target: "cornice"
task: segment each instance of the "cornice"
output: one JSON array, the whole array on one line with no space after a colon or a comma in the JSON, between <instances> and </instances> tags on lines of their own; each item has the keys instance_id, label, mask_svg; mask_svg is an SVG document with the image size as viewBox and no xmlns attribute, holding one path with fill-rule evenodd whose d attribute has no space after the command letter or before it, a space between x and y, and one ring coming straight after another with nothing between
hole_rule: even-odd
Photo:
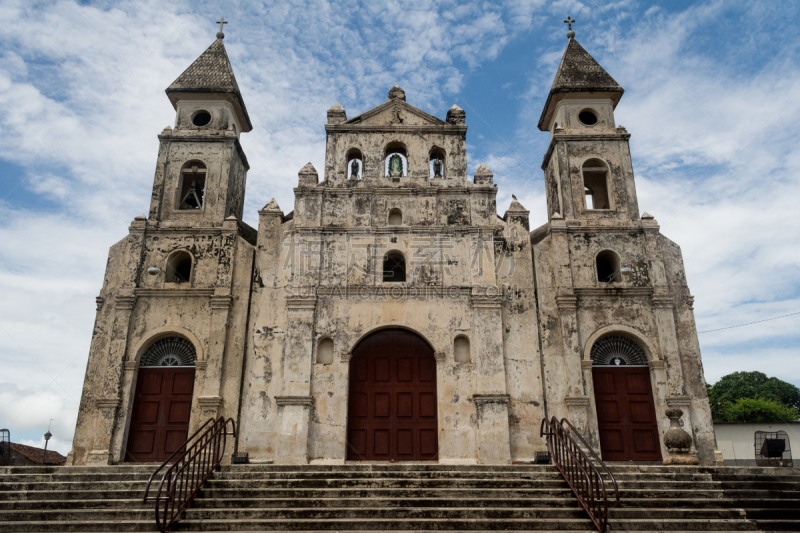
<instances>
[{"instance_id":1,"label":"cornice","mask_svg":"<svg viewBox=\"0 0 800 533\"><path fill-rule=\"evenodd\" d=\"M173 142L188 142L211 143L232 143L238 154L244 163L246 170L250 170L249 164L239 140L235 135L228 135L226 130L220 135L216 135L212 136L208 135L192 135L168 133L162 133L157 136L160 141Z\"/></svg>"},{"instance_id":2,"label":"cornice","mask_svg":"<svg viewBox=\"0 0 800 533\"><path fill-rule=\"evenodd\" d=\"M614 296L627 297L640 297L651 296L653 293L653 287L635 287L616 286L612 287L576 287L573 289L575 294L578 298L597 297L610 297Z\"/></svg>"},{"instance_id":3,"label":"cornice","mask_svg":"<svg viewBox=\"0 0 800 533\"><path fill-rule=\"evenodd\" d=\"M438 133L460 135L466 134L468 127L467 125L454 125L450 124L434 125L380 125L348 124L343 123L341 124L325 124L325 130L329 133L368 133L381 132L405 134L424 133Z\"/></svg>"},{"instance_id":4,"label":"cornice","mask_svg":"<svg viewBox=\"0 0 800 533\"><path fill-rule=\"evenodd\" d=\"M541 169L544 170L555 146L558 142L569 141L598 141L621 140L628 141L632 135L628 133L587 134L568 134L558 133L551 136L551 141L545 154L541 165Z\"/></svg>"},{"instance_id":5,"label":"cornice","mask_svg":"<svg viewBox=\"0 0 800 533\"><path fill-rule=\"evenodd\" d=\"M313 397L309 396L275 396L276 404L279 406L294 405L313 406Z\"/></svg>"},{"instance_id":6,"label":"cornice","mask_svg":"<svg viewBox=\"0 0 800 533\"><path fill-rule=\"evenodd\" d=\"M134 289L134 294L138 297L212 297L214 294L214 289L208 289L190 288L184 289L162 288L141 288L139 289Z\"/></svg>"},{"instance_id":7,"label":"cornice","mask_svg":"<svg viewBox=\"0 0 800 533\"><path fill-rule=\"evenodd\" d=\"M472 398L476 406L481 406L489 403L504 404L508 404L510 400L510 396L507 394L473 394Z\"/></svg>"}]
</instances>

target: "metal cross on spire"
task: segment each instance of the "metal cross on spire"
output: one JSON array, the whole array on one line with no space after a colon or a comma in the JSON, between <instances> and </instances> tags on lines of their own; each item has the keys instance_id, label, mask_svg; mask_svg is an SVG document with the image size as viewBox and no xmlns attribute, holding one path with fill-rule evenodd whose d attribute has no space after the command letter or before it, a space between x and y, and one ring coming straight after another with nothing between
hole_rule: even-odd
<instances>
[{"instance_id":1,"label":"metal cross on spire","mask_svg":"<svg viewBox=\"0 0 800 533\"><path fill-rule=\"evenodd\" d=\"M575 37L575 33L572 29L572 23L573 23L577 22L569 16L568 17L568 18L562 22L569 24L568 25L568 30L569 28L568 34L568 38L571 39Z\"/></svg>"},{"instance_id":2,"label":"metal cross on spire","mask_svg":"<svg viewBox=\"0 0 800 533\"><path fill-rule=\"evenodd\" d=\"M220 39L224 38L223 27L223 25L228 23L228 21L225 21L223 16L222 18L221 16L221 20L217 21L218 24L220 24L220 30L217 34L217 38Z\"/></svg>"}]
</instances>

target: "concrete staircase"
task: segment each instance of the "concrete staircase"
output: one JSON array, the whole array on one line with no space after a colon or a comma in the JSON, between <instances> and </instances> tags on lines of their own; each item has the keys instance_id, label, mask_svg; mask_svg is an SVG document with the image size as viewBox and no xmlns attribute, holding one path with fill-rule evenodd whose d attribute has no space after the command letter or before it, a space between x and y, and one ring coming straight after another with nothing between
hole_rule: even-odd
<instances>
[{"instance_id":1,"label":"concrete staircase","mask_svg":"<svg viewBox=\"0 0 800 533\"><path fill-rule=\"evenodd\" d=\"M432 464L350 464L343 466L225 466L209 480L199 497L174 528L186 531L475 531L591 531L593 526L554 466L452 466ZM622 504L611 512L612 531L740 531L764 529L800 531L800 472L772 469L674 467L625 465L612 467L621 489ZM153 507L140 502L152 465L103 467L17 467L0 469L0 532L90 532L156 531Z\"/></svg>"}]
</instances>

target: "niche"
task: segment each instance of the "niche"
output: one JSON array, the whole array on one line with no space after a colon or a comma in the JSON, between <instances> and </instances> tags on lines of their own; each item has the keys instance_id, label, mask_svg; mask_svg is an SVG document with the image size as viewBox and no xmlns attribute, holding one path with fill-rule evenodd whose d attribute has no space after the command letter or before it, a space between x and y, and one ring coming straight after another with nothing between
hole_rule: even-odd
<instances>
[{"instance_id":1,"label":"niche","mask_svg":"<svg viewBox=\"0 0 800 533\"><path fill-rule=\"evenodd\" d=\"M401 210L397 208L394 208L389 211L388 220L388 225L393 226L398 226L402 225L402 214Z\"/></svg>"},{"instance_id":2,"label":"niche","mask_svg":"<svg viewBox=\"0 0 800 533\"><path fill-rule=\"evenodd\" d=\"M385 176L395 178L403 177L407 176L408 168L407 154L405 146L401 143L397 142L387 144L385 151Z\"/></svg>"},{"instance_id":3,"label":"niche","mask_svg":"<svg viewBox=\"0 0 800 533\"><path fill-rule=\"evenodd\" d=\"M430 175L431 179L436 178L444 178L445 172L445 152L441 148L435 147L431 150L429 157L429 161Z\"/></svg>"},{"instance_id":4,"label":"niche","mask_svg":"<svg viewBox=\"0 0 800 533\"><path fill-rule=\"evenodd\" d=\"M333 363L334 351L334 345L332 339L326 337L320 340L318 344L317 351L317 364L329 365Z\"/></svg>"},{"instance_id":5,"label":"niche","mask_svg":"<svg viewBox=\"0 0 800 533\"><path fill-rule=\"evenodd\" d=\"M463 335L459 335L454 340L454 360L458 363L467 363L471 361L470 346L469 339Z\"/></svg>"},{"instance_id":6,"label":"niche","mask_svg":"<svg viewBox=\"0 0 800 533\"><path fill-rule=\"evenodd\" d=\"M363 156L360 150L353 148L347 152L347 162L346 173L348 179L361 179L363 176Z\"/></svg>"}]
</instances>

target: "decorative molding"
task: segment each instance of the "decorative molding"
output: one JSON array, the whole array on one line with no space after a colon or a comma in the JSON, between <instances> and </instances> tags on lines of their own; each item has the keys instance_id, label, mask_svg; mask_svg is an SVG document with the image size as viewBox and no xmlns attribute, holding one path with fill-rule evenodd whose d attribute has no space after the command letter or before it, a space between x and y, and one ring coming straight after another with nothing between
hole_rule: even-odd
<instances>
[{"instance_id":1,"label":"decorative molding","mask_svg":"<svg viewBox=\"0 0 800 533\"><path fill-rule=\"evenodd\" d=\"M139 365L138 361L133 361L128 360L124 361L123 366L125 371L138 371Z\"/></svg>"},{"instance_id":2,"label":"decorative molding","mask_svg":"<svg viewBox=\"0 0 800 533\"><path fill-rule=\"evenodd\" d=\"M316 306L317 297L314 295L310 296L293 296L287 298L287 308L290 310L314 310Z\"/></svg>"},{"instance_id":3,"label":"decorative molding","mask_svg":"<svg viewBox=\"0 0 800 533\"><path fill-rule=\"evenodd\" d=\"M97 398L95 401L96 407L102 410L109 409L115 409L121 405L121 400L117 397L109 397L105 398Z\"/></svg>"},{"instance_id":4,"label":"decorative molding","mask_svg":"<svg viewBox=\"0 0 800 533\"><path fill-rule=\"evenodd\" d=\"M275 396L275 399L278 406L295 405L300 405L309 406L309 407L313 405L313 398L310 396Z\"/></svg>"},{"instance_id":5,"label":"decorative molding","mask_svg":"<svg viewBox=\"0 0 800 533\"><path fill-rule=\"evenodd\" d=\"M686 303L688 307L688 309L693 310L694 308L694 301L695 297L692 295L687 295L686 299Z\"/></svg>"},{"instance_id":6,"label":"decorative molding","mask_svg":"<svg viewBox=\"0 0 800 533\"><path fill-rule=\"evenodd\" d=\"M196 360L195 363L195 369L205 371L207 367L207 361L205 360Z\"/></svg>"},{"instance_id":7,"label":"decorative molding","mask_svg":"<svg viewBox=\"0 0 800 533\"><path fill-rule=\"evenodd\" d=\"M590 402L590 398L587 396L566 396L565 399L565 403L568 407L577 406L588 406Z\"/></svg>"},{"instance_id":8,"label":"decorative molding","mask_svg":"<svg viewBox=\"0 0 800 533\"><path fill-rule=\"evenodd\" d=\"M653 369L664 370L666 365L664 361L660 360L650 360L649 362L648 360L648 365L651 370Z\"/></svg>"},{"instance_id":9,"label":"decorative molding","mask_svg":"<svg viewBox=\"0 0 800 533\"><path fill-rule=\"evenodd\" d=\"M671 408L686 408L691 407L691 399L687 396L681 395L679 396L667 396L666 399L667 406Z\"/></svg>"},{"instance_id":10,"label":"decorative molding","mask_svg":"<svg viewBox=\"0 0 800 533\"><path fill-rule=\"evenodd\" d=\"M136 296L121 296L119 295L115 297L115 310L132 310L135 304L136 300Z\"/></svg>"},{"instance_id":11,"label":"decorative molding","mask_svg":"<svg viewBox=\"0 0 800 533\"><path fill-rule=\"evenodd\" d=\"M652 303L655 308L663 308L665 309L673 307L673 299L671 296L663 295L652 295Z\"/></svg>"},{"instance_id":12,"label":"decorative molding","mask_svg":"<svg viewBox=\"0 0 800 533\"><path fill-rule=\"evenodd\" d=\"M508 404L510 400L510 396L507 394L473 394L472 398L476 406L481 406L489 403Z\"/></svg>"},{"instance_id":13,"label":"decorative molding","mask_svg":"<svg viewBox=\"0 0 800 533\"><path fill-rule=\"evenodd\" d=\"M439 363L441 363L445 361L445 356L446 356L445 352L437 351L434 354L434 359Z\"/></svg>"},{"instance_id":14,"label":"decorative molding","mask_svg":"<svg viewBox=\"0 0 800 533\"><path fill-rule=\"evenodd\" d=\"M104 302L104 298L101 296L97 296L95 300L96 300L96 310L99 311L102 309Z\"/></svg>"},{"instance_id":15,"label":"decorative molding","mask_svg":"<svg viewBox=\"0 0 800 533\"><path fill-rule=\"evenodd\" d=\"M611 297L615 296L626 297L644 297L652 295L653 291L652 287L611 286L609 287L576 287L573 289L576 296L581 298L594 297Z\"/></svg>"},{"instance_id":16,"label":"decorative molding","mask_svg":"<svg viewBox=\"0 0 800 533\"><path fill-rule=\"evenodd\" d=\"M581 362L581 366L582 370L591 370L593 365L593 361L591 359L587 360L582 358Z\"/></svg>"},{"instance_id":17,"label":"decorative molding","mask_svg":"<svg viewBox=\"0 0 800 533\"><path fill-rule=\"evenodd\" d=\"M210 305L211 309L223 310L227 310L231 308L232 302L232 296L212 296L210 299Z\"/></svg>"},{"instance_id":18,"label":"decorative molding","mask_svg":"<svg viewBox=\"0 0 800 533\"><path fill-rule=\"evenodd\" d=\"M492 296L470 294L470 305L476 309L502 309L502 295Z\"/></svg>"},{"instance_id":19,"label":"decorative molding","mask_svg":"<svg viewBox=\"0 0 800 533\"><path fill-rule=\"evenodd\" d=\"M577 297L572 295L561 295L556 297L556 302L558 310L562 311L569 310L577 310Z\"/></svg>"},{"instance_id":20,"label":"decorative molding","mask_svg":"<svg viewBox=\"0 0 800 533\"><path fill-rule=\"evenodd\" d=\"M197 398L197 402L200 407L204 409L216 409L221 405L223 400L220 396L201 396Z\"/></svg>"},{"instance_id":21,"label":"decorative molding","mask_svg":"<svg viewBox=\"0 0 800 533\"><path fill-rule=\"evenodd\" d=\"M135 289L134 294L138 297L211 297L214 293L214 289L205 289L187 288L183 289L173 288L154 288L152 289Z\"/></svg>"}]
</instances>

